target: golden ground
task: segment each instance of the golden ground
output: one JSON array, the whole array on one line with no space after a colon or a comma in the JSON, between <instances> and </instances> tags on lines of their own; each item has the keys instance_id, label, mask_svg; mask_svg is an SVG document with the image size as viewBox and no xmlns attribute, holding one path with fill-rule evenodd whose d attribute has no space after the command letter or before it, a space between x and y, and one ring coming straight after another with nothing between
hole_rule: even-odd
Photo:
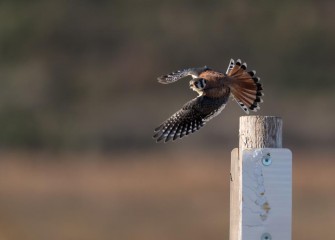
<instances>
[{"instance_id":1,"label":"golden ground","mask_svg":"<svg viewBox=\"0 0 335 240\"><path fill-rule=\"evenodd\" d=\"M52 155L40 153L0 153L0 240L60 240L84 240L88 239L111 240L183 240L187 239L198 240L210 239L215 240L229 239L229 174L230 152L200 153L179 152L171 153L149 153L137 154L133 153L113 155L89 154L70 154ZM334 239L335 213L335 162L331 154L293 152L294 156L293 207L293 240Z\"/></svg>"}]
</instances>

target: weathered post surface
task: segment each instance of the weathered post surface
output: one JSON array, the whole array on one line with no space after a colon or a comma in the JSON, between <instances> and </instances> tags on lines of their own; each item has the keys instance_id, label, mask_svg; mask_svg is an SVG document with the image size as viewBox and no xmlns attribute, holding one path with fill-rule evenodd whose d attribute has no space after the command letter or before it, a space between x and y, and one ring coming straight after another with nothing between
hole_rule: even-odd
<instances>
[{"instance_id":1,"label":"weathered post surface","mask_svg":"<svg viewBox=\"0 0 335 240\"><path fill-rule=\"evenodd\" d=\"M239 139L239 148L242 153L244 149L253 148L282 148L282 128L283 124L282 119L278 117L268 116L243 116L240 118Z\"/></svg>"},{"instance_id":2,"label":"weathered post surface","mask_svg":"<svg viewBox=\"0 0 335 240\"><path fill-rule=\"evenodd\" d=\"M277 239L286 240L291 240L292 187L292 155L289 149L282 149L282 118L271 116L242 116L240 119L239 142L239 149L232 150L231 167L230 200L230 240L273 240Z\"/></svg>"}]
</instances>

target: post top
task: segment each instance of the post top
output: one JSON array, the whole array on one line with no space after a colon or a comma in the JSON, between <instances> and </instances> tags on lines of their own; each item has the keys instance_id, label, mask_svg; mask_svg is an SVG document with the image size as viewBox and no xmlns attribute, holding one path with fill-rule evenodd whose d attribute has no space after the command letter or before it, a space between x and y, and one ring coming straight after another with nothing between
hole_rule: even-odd
<instances>
[{"instance_id":1,"label":"post top","mask_svg":"<svg viewBox=\"0 0 335 240\"><path fill-rule=\"evenodd\" d=\"M240 140L239 142L240 152L247 148L282 148L282 128L283 122L280 117L272 116L260 116L255 115L251 116L240 116L240 127L239 132Z\"/></svg>"},{"instance_id":2,"label":"post top","mask_svg":"<svg viewBox=\"0 0 335 240\"><path fill-rule=\"evenodd\" d=\"M243 119L246 118L257 118L268 119L272 118L277 119L282 119L281 117L275 116L269 116L253 115L246 115L244 116L240 116L240 121L243 117Z\"/></svg>"}]
</instances>

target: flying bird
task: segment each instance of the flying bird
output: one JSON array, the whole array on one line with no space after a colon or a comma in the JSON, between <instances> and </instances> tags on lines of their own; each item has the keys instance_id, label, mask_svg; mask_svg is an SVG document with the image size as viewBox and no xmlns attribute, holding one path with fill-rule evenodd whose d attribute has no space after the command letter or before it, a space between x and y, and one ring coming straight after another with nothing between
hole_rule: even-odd
<instances>
[{"instance_id":1,"label":"flying bird","mask_svg":"<svg viewBox=\"0 0 335 240\"><path fill-rule=\"evenodd\" d=\"M260 78L256 76L256 71L247 71L247 65L239 59L235 62L232 58L225 73L214 70L206 66L197 68L190 68L176 71L169 74L158 77L158 81L163 84L170 84L188 76L192 77L189 83L190 88L198 93L197 97L188 102L179 110L155 129L154 137L158 142L164 140L164 142L181 138L200 129L211 119L219 114L224 108L231 94L233 98L246 113L249 114L249 110L256 111L259 109L259 103L264 101L261 99L263 87L259 82Z\"/></svg>"}]
</instances>

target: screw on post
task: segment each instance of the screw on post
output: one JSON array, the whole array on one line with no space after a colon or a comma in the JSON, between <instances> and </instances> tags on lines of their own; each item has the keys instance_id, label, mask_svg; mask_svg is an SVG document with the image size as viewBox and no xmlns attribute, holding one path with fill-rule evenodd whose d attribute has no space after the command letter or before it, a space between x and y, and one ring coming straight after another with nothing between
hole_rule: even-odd
<instances>
[{"instance_id":1,"label":"screw on post","mask_svg":"<svg viewBox=\"0 0 335 240\"><path fill-rule=\"evenodd\" d=\"M261 237L261 240L272 240L272 236L268 233L263 233Z\"/></svg>"},{"instance_id":2,"label":"screw on post","mask_svg":"<svg viewBox=\"0 0 335 240\"><path fill-rule=\"evenodd\" d=\"M272 162L271 155L272 154L268 153L264 156L263 156L262 160L262 164L265 166L267 166L271 165Z\"/></svg>"}]
</instances>

